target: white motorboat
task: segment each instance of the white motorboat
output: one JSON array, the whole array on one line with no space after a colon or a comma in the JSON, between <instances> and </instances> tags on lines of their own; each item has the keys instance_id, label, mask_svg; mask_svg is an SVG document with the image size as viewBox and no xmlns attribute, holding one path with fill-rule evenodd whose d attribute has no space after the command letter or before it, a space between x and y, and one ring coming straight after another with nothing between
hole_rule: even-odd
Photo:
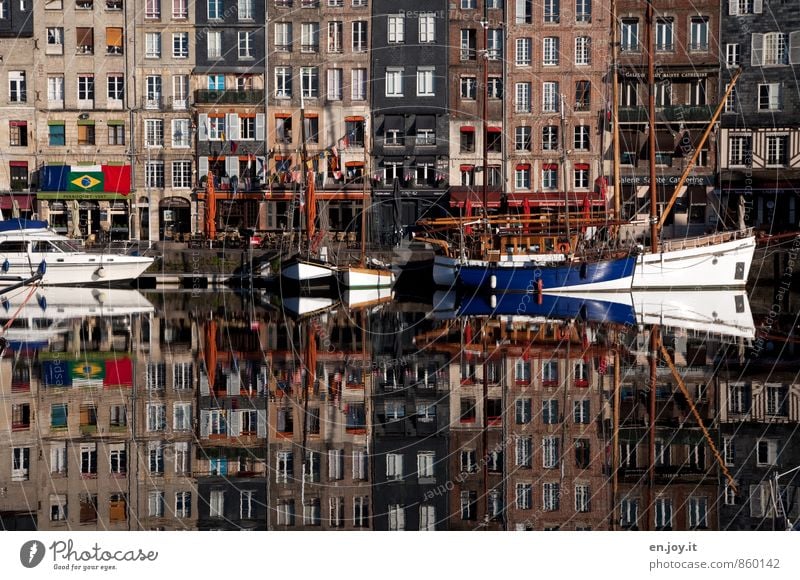
<instances>
[{"instance_id":1,"label":"white motorboat","mask_svg":"<svg viewBox=\"0 0 800 580\"><path fill-rule=\"evenodd\" d=\"M14 219L0 221L0 286L8 286L21 283L33 277L41 267L45 272L40 284L49 285L76 286L105 284L135 280L154 262L153 257L133 256L116 253L90 253L79 248L74 241L51 230L46 221Z\"/></svg>"}]
</instances>

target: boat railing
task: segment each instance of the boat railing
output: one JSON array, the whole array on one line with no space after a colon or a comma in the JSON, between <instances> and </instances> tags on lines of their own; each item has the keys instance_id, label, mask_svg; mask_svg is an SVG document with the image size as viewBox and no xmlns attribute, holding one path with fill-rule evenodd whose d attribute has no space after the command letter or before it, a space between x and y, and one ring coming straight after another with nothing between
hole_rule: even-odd
<instances>
[{"instance_id":1,"label":"boat railing","mask_svg":"<svg viewBox=\"0 0 800 580\"><path fill-rule=\"evenodd\" d=\"M663 251L674 251L708 246L727 242L752 236L753 234L753 228L745 228L747 229L724 232L718 232L713 234L685 239L663 241Z\"/></svg>"}]
</instances>

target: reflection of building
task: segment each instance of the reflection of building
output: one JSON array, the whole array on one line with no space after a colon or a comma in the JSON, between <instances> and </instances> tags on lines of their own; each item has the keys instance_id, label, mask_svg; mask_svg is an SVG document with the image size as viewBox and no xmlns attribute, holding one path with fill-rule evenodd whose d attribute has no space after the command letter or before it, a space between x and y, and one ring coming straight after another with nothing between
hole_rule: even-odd
<instances>
[{"instance_id":1,"label":"reflection of building","mask_svg":"<svg viewBox=\"0 0 800 580\"><path fill-rule=\"evenodd\" d=\"M653 433L655 454L651 458L650 415L650 370L648 360L649 333L654 331L649 329L636 335L622 364L622 380L620 390L619 473L620 489L617 501L617 529L666 530L716 529L718 505L718 465L686 398L679 389L669 369L661 364L657 367L656 402ZM685 332L663 330L662 339L680 373L704 424L715 439L716 433L717 402L712 363L721 350L719 343L709 336L696 338ZM654 477L650 479L651 461Z\"/></svg>"},{"instance_id":2,"label":"reflection of building","mask_svg":"<svg viewBox=\"0 0 800 580\"><path fill-rule=\"evenodd\" d=\"M719 528L723 530L786 530L786 516L794 523L800 516L800 476L797 471L778 479L779 490L776 494L775 477L800 465L797 429L800 418L800 392L793 373L772 372L766 380L750 374L729 373L719 380L719 406L720 428L718 444L726 466L735 481L736 491L724 481L719 496Z\"/></svg>"},{"instance_id":3,"label":"reflection of building","mask_svg":"<svg viewBox=\"0 0 800 580\"><path fill-rule=\"evenodd\" d=\"M704 1L691 3L653 2L656 15L652 27L654 37L656 128L656 169L660 182L657 188L659 206L665 205L710 120L718 100L719 49L716 32L719 28L719 2ZM619 116L623 217L649 214L649 151L647 143L648 101L647 66L646 4L628 0L620 0L617 4L619 51ZM701 150L690 181L686 185L665 224L665 235L694 235L716 223L715 206L716 142L711 138Z\"/></svg>"}]
</instances>

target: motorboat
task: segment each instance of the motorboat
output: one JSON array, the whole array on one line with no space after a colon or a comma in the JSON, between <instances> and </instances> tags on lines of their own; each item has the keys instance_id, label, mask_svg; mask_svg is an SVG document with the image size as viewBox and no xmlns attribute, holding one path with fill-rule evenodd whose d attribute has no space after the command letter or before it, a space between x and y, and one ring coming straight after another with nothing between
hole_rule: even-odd
<instances>
[{"instance_id":1,"label":"motorboat","mask_svg":"<svg viewBox=\"0 0 800 580\"><path fill-rule=\"evenodd\" d=\"M0 221L0 286L9 286L19 284L35 276L38 271L44 272L40 284L51 286L68 286L101 285L136 280L153 262L155 258L108 252L93 253L83 250L74 241L49 229L47 221L35 220L13 219Z\"/></svg>"}]
</instances>

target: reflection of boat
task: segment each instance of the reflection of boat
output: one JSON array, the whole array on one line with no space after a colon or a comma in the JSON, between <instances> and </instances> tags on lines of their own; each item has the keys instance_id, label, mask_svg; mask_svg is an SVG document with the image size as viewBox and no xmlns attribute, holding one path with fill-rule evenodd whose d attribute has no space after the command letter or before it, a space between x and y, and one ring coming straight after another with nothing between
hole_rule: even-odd
<instances>
[{"instance_id":1,"label":"reflection of boat","mask_svg":"<svg viewBox=\"0 0 800 580\"><path fill-rule=\"evenodd\" d=\"M5 296L0 301L0 321L4 325L11 321L2 336L12 344L17 343L30 347L38 343L46 344L48 340L67 330L65 323L70 320L91 317L107 318L154 312L154 307L141 293L132 289L118 289L39 287L29 296L31 289L25 288Z\"/></svg>"},{"instance_id":2,"label":"reflection of boat","mask_svg":"<svg viewBox=\"0 0 800 580\"><path fill-rule=\"evenodd\" d=\"M342 300L343 304L350 308L368 307L389 302L393 299L394 294L391 288L376 288L372 289L368 289L348 290L343 293Z\"/></svg>"},{"instance_id":3,"label":"reflection of boat","mask_svg":"<svg viewBox=\"0 0 800 580\"><path fill-rule=\"evenodd\" d=\"M154 258L110 253L88 253L75 246L72 241L48 228L45 221L13 219L0 222L0 287L16 284L31 277L43 261L47 267L41 284L50 285L73 285L106 284L137 279L152 263Z\"/></svg>"},{"instance_id":4,"label":"reflection of boat","mask_svg":"<svg viewBox=\"0 0 800 580\"><path fill-rule=\"evenodd\" d=\"M332 308L337 302L332 298L321 296L298 296L296 297L283 297L281 301L282 310L291 316L296 317L319 313Z\"/></svg>"}]
</instances>

